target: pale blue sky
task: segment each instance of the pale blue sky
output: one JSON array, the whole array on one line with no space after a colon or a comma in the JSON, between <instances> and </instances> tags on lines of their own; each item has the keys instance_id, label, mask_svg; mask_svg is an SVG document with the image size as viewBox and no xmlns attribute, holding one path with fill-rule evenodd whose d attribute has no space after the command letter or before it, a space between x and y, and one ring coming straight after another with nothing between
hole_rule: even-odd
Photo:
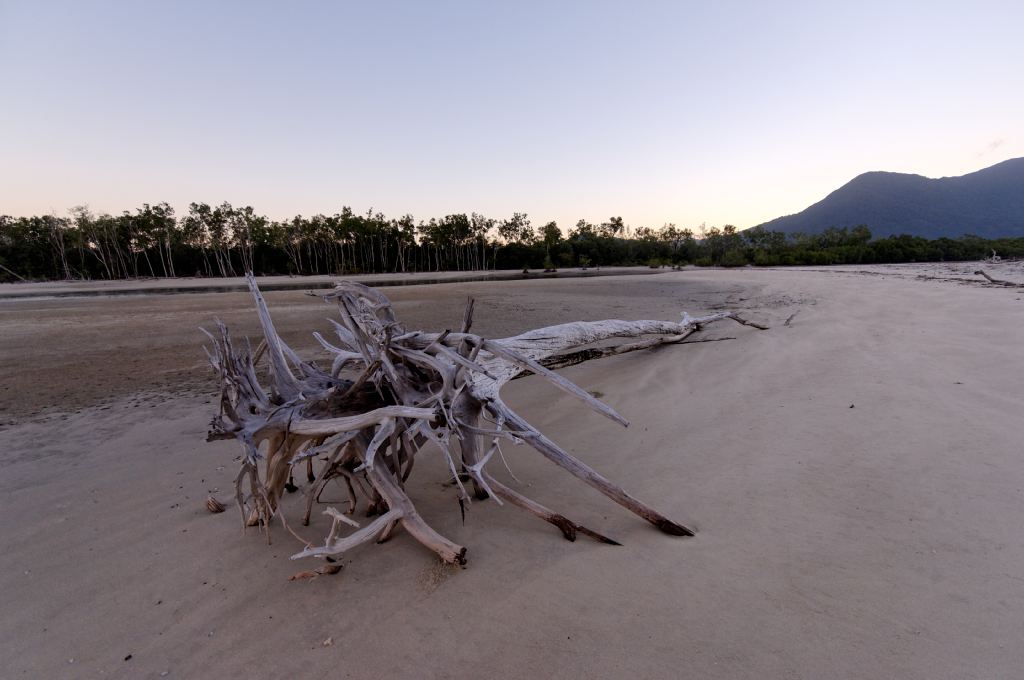
<instances>
[{"instance_id":1,"label":"pale blue sky","mask_svg":"<svg viewBox=\"0 0 1024 680\"><path fill-rule=\"evenodd\" d=\"M342 204L423 218L473 210L497 217L524 210L536 224L555 218L565 230L582 217L594 221L621 214L630 225L751 225L802 209L862 171L882 169L936 176L962 174L1024 153L1024 2L561 2L139 2L0 1L0 214L64 213L77 203L110 213L165 199L181 211L193 200L251 205L274 218L339 210Z\"/></svg>"}]
</instances>

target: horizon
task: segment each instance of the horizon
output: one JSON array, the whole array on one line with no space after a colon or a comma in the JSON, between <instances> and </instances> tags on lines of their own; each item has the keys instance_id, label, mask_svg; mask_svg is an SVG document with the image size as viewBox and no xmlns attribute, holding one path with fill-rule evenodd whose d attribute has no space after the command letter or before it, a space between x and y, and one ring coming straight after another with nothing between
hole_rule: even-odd
<instances>
[{"instance_id":1,"label":"horizon","mask_svg":"<svg viewBox=\"0 0 1024 680\"><path fill-rule=\"evenodd\" d=\"M1024 49L1013 33L1024 17L1021 6L992 2L969 8L921 2L895 8L879 3L839 8L796 4L781 8L738 3L714 7L650 4L640 13L610 4L523 4L512 7L394 4L369 8L307 7L289 10L266 4L83 7L73 3L43 2L0 6L0 78L9 102L0 112L6 162L0 170L0 214L64 214L78 204L110 215L166 200L181 216L190 202L246 204L275 220L352 208L420 219L476 211L498 219L524 211L536 226L555 220L565 233L581 218L596 224L620 214L629 226L752 226L801 211L865 171L903 172L937 178L962 175L1024 155L1024 138L1015 114L1024 108L1024 93L1010 86ZM46 34L48 50L40 52L34 40Z\"/></svg>"},{"instance_id":2,"label":"horizon","mask_svg":"<svg viewBox=\"0 0 1024 680\"><path fill-rule=\"evenodd\" d=\"M226 203L237 209L252 208L254 212L272 222L285 223L295 218L311 218L319 215L335 216L347 209L355 215L366 215L369 211L375 215L382 212L371 208L359 209L349 205L343 205L330 212L297 213L289 216L275 216L267 214L251 203L233 203L229 201L189 201L185 206L178 206L167 202L174 211L174 216L179 219L189 214L189 208L192 203L202 204L215 208ZM681 230L689 230L696 234L715 228L734 227L740 231L762 226L779 218L790 217L798 213L791 213L754 225L740 226L729 223L689 225L666 223L660 225L636 224L623 220L626 230L644 228L658 229L672 225ZM69 207L62 215L55 211L34 214L64 217L81 208L96 216L116 216L146 205L153 206L160 205L162 201L144 201L137 205L112 211L95 209L87 203ZM582 219L595 226L619 216L611 214L605 218L592 220L584 218L564 224L559 223L555 220L537 220L522 211L515 211L529 218L532 227L536 230L553 221L566 236ZM930 177L916 173L898 173L890 171L875 170L863 172L808 206L813 205L860 176L875 173L909 175L931 180L956 178L964 175ZM382 214L385 219L400 219L404 217L412 217L416 224L426 223L432 219L440 219L452 215L471 215L472 211L457 211L444 215L419 216L410 214L394 215ZM1006 159L964 174L970 174L1010 162L1024 160L1024 156ZM9 215L0 210L0 216L27 217L32 215ZM506 216L483 215L500 221Z\"/></svg>"}]
</instances>

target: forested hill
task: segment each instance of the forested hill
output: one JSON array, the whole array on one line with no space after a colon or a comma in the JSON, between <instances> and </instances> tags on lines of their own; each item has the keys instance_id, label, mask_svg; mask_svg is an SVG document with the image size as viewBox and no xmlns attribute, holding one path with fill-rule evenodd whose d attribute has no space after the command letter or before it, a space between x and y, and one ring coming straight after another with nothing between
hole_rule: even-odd
<instances>
[{"instance_id":1,"label":"forested hill","mask_svg":"<svg viewBox=\"0 0 1024 680\"><path fill-rule=\"evenodd\" d=\"M955 238L967 233L987 238L1024 237L1024 158L1015 158L963 176L934 179L917 175L888 172L870 172L860 175L819 202L796 214L778 218L760 225L768 230L795 233L817 234L830 227L868 226L875 237L905 234L933 239L941 237Z\"/></svg>"}]
</instances>

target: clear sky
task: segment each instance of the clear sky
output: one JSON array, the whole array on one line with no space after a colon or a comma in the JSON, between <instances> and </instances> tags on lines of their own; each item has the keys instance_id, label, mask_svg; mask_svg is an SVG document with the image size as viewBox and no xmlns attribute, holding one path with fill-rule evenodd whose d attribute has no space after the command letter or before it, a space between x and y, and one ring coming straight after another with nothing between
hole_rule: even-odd
<instances>
[{"instance_id":1,"label":"clear sky","mask_svg":"<svg viewBox=\"0 0 1024 680\"><path fill-rule=\"evenodd\" d=\"M596 222L617 214L634 226L753 225L806 207L861 172L880 169L936 176L958 175L1024 154L1024 1L961 2L577 2L225 2L0 0L0 214L64 213L78 203L109 213L166 200L181 211L192 201L247 203L273 218L336 212L343 205L423 218L473 210L500 218L521 210L537 224L554 219L566 230L580 217Z\"/></svg>"}]
</instances>

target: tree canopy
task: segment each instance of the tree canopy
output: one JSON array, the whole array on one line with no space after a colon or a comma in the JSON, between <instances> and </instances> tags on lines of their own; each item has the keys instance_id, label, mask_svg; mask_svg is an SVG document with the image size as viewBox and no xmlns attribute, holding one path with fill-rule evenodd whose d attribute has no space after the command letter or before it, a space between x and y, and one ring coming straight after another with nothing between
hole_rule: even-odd
<instances>
[{"instance_id":1,"label":"tree canopy","mask_svg":"<svg viewBox=\"0 0 1024 680\"><path fill-rule=\"evenodd\" d=\"M418 221L408 214L394 219L372 210L360 214L347 207L331 215L318 214L277 221L259 214L253 207L191 203L183 216L164 201L114 215L95 214L83 205L70 209L67 216L0 217L0 281L55 279L111 279L188 276L234 276L249 271L259 274L338 274L627 265L817 265L979 259L995 250L1004 256L1024 256L1024 239L985 239L975 236L929 240L905 235L873 240L868 226L832 227L814 235L784 234L759 227L742 231L733 226L687 229L668 223L659 228L629 226L617 215L597 225L582 219L565 235L554 221L534 227L527 214L516 212L506 218L494 218L475 213L460 213Z\"/></svg>"}]
</instances>

